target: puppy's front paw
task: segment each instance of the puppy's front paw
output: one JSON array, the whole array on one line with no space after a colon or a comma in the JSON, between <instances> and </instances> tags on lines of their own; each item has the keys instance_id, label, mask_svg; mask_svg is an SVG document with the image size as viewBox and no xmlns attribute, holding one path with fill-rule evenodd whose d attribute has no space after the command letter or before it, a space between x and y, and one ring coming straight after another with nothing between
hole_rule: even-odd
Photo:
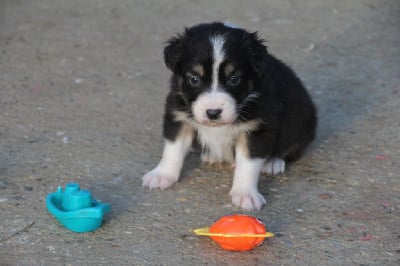
<instances>
[{"instance_id":1,"label":"puppy's front paw","mask_svg":"<svg viewBox=\"0 0 400 266\"><path fill-rule=\"evenodd\" d=\"M150 189L159 188L162 190L171 186L178 180L178 176L172 174L159 168L156 168L146 174L142 177L142 186L145 187L149 187Z\"/></svg>"},{"instance_id":2,"label":"puppy's front paw","mask_svg":"<svg viewBox=\"0 0 400 266\"><path fill-rule=\"evenodd\" d=\"M272 158L266 162L261 172L271 175L283 174L285 171L285 161L279 158Z\"/></svg>"},{"instance_id":3,"label":"puppy's front paw","mask_svg":"<svg viewBox=\"0 0 400 266\"><path fill-rule=\"evenodd\" d=\"M265 198L257 191L248 191L234 190L232 189L230 193L230 194L232 198L232 203L237 206L246 210L260 210L262 206L266 203Z\"/></svg>"}]
</instances>

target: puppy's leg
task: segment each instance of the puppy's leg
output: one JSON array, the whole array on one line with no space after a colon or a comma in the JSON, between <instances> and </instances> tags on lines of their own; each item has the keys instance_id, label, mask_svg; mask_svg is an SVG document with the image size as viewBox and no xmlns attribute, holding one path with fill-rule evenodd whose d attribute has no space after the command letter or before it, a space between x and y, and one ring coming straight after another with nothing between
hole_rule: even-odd
<instances>
[{"instance_id":1,"label":"puppy's leg","mask_svg":"<svg viewBox=\"0 0 400 266\"><path fill-rule=\"evenodd\" d=\"M266 202L264 198L258 191L258 181L261 170L264 164L265 160L260 158L250 158L247 146L245 137L243 135L238 142L235 148L236 155L235 159L236 165L233 181L233 185L230 194L232 198L232 203L235 205L244 209L250 210L255 209L259 210Z\"/></svg>"},{"instance_id":2,"label":"puppy's leg","mask_svg":"<svg viewBox=\"0 0 400 266\"><path fill-rule=\"evenodd\" d=\"M285 171L285 160L278 158L270 158L270 160L269 158L263 167L262 172L263 173L265 173L271 175L283 174Z\"/></svg>"},{"instance_id":3,"label":"puppy's leg","mask_svg":"<svg viewBox=\"0 0 400 266\"><path fill-rule=\"evenodd\" d=\"M165 143L163 152L162 157L158 165L152 170L143 176L142 178L143 182L141 186L148 187L151 189L156 188L164 189L169 187L174 184L178 180L183 164L186 155L191 146L193 138L193 134L192 130L184 126L180 133L174 141L165 140Z\"/></svg>"}]
</instances>

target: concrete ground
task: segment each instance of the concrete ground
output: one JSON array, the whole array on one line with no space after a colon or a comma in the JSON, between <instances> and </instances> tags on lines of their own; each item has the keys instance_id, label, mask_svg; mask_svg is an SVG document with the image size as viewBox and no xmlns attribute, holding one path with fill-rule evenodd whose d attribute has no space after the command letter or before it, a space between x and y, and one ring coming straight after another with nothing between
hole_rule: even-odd
<instances>
[{"instance_id":1,"label":"concrete ground","mask_svg":"<svg viewBox=\"0 0 400 266\"><path fill-rule=\"evenodd\" d=\"M235 1L215 0L209 1L101 0L38 1L2 0L0 4L0 265L345 265L400 265L400 2L395 0L324 1L320 0L294 1ZM193 236L192 229L210 225L222 215L244 212L231 205L228 193L231 183L232 169L198 166L198 155L189 156L181 182L166 191L150 191L141 187L141 176L158 162L162 148L161 126L164 99L168 89L168 72L162 61L163 41L186 26L213 20L229 21L258 32L268 40L269 51L293 66L306 85L318 106L320 120L317 139L302 159L292 165L282 177L261 177L259 188L268 203L261 211L248 213L260 218L276 236L250 252L239 253L222 250L208 238ZM83 188L90 189L95 198L112 204L112 212L106 216L103 226L93 233L77 234L64 229L45 209L45 196L70 181L79 182Z\"/></svg>"}]
</instances>

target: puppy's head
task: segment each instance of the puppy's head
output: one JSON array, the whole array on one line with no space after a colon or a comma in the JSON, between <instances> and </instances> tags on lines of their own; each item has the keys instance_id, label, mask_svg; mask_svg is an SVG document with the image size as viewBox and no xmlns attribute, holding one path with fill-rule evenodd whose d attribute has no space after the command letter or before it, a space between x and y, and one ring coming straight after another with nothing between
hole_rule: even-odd
<instances>
[{"instance_id":1,"label":"puppy's head","mask_svg":"<svg viewBox=\"0 0 400 266\"><path fill-rule=\"evenodd\" d=\"M239 120L243 106L252 103L259 95L253 83L263 75L267 56L267 51L262 41L258 38L257 33L250 33L242 29L236 28L220 23L212 23L210 24L202 24L186 29L184 33L169 40L164 50L164 58L166 66L172 71L176 81L177 90L188 106L188 115L198 123L209 126L221 126L231 124Z\"/></svg>"}]
</instances>

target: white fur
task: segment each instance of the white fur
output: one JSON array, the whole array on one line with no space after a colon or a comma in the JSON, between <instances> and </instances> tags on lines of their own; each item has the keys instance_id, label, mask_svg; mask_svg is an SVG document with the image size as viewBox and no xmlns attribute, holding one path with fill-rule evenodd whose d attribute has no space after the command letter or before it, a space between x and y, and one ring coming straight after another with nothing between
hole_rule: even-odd
<instances>
[{"instance_id":1,"label":"white fur","mask_svg":"<svg viewBox=\"0 0 400 266\"><path fill-rule=\"evenodd\" d=\"M219 68L225 57L225 53L223 47L226 39L220 35L216 35L209 38L213 49L212 81L210 89L198 96L196 100L192 104L192 111L194 115L194 119L199 123L211 126L220 126L229 124L235 121L237 117L236 106L236 102L231 95L219 89ZM210 120L207 116L207 109L223 109L219 119L210 121Z\"/></svg>"},{"instance_id":2,"label":"white fur","mask_svg":"<svg viewBox=\"0 0 400 266\"><path fill-rule=\"evenodd\" d=\"M203 162L213 163L225 161L228 162L234 162L233 148L234 142L236 138L236 132L229 126L220 127L216 127L198 126L198 138L200 143L204 149L202 156Z\"/></svg>"},{"instance_id":3,"label":"white fur","mask_svg":"<svg viewBox=\"0 0 400 266\"><path fill-rule=\"evenodd\" d=\"M201 124L209 124L222 125L229 124L235 121L237 117L236 107L236 103L232 96L225 92L219 92L212 90L214 91L202 93L192 104L192 110L195 120ZM210 121L208 117L206 111L209 109L222 109L221 117L217 120Z\"/></svg>"},{"instance_id":4,"label":"white fur","mask_svg":"<svg viewBox=\"0 0 400 266\"><path fill-rule=\"evenodd\" d=\"M158 165L152 170L143 176L142 179L143 181L142 186L149 187L150 189L157 188L164 189L169 187L173 185L179 178L180 174L183 164L185 156L189 149L191 145L192 141L192 135L179 135L175 142L165 141L162 157Z\"/></svg>"},{"instance_id":5,"label":"white fur","mask_svg":"<svg viewBox=\"0 0 400 266\"><path fill-rule=\"evenodd\" d=\"M213 63L212 70L213 70L212 74L212 78L211 91L217 91L219 86L219 71L220 65L223 61L225 57L225 53L223 49L224 43L225 43L225 39L224 37L220 35L215 35L217 36L212 36L210 39L211 44L213 48Z\"/></svg>"},{"instance_id":6,"label":"white fur","mask_svg":"<svg viewBox=\"0 0 400 266\"><path fill-rule=\"evenodd\" d=\"M203 148L204 152L202 155L204 162L212 163L219 162L233 162L234 160L233 150L239 135L256 129L259 125L261 121L255 120L245 122L235 125L231 124L218 127L213 127L204 125L190 119L187 113L179 111L174 112L175 120L188 123L198 132L198 139Z\"/></svg>"},{"instance_id":7,"label":"white fur","mask_svg":"<svg viewBox=\"0 0 400 266\"><path fill-rule=\"evenodd\" d=\"M270 158L265 164L262 170L262 172L270 175L274 175L281 174L285 172L285 161L279 158Z\"/></svg>"},{"instance_id":8,"label":"white fur","mask_svg":"<svg viewBox=\"0 0 400 266\"><path fill-rule=\"evenodd\" d=\"M258 191L257 185L260 173L265 161L264 159L255 159L249 158L248 154L241 149L236 147L236 166L234 174L232 189L231 188L230 194L232 198L232 203L237 206L247 210L257 209L258 211L266 203L265 199Z\"/></svg>"},{"instance_id":9,"label":"white fur","mask_svg":"<svg viewBox=\"0 0 400 266\"><path fill-rule=\"evenodd\" d=\"M265 204L265 199L258 191L257 186L260 172L265 162L265 159L253 159L249 158L248 153L238 146L237 141L240 135L256 129L259 125L261 121L255 120L235 125L227 125L220 127L209 127L198 123L189 117L187 113L180 111L174 112L175 120L187 123L186 126L190 126L198 132L198 138L200 143L205 151L203 159L212 162L218 162L225 161L230 162L235 161L236 167L234 175L232 188L230 192L233 204L246 210L259 209ZM193 138L193 132L190 134L180 134L177 138L175 142L165 141L164 149L161 160L155 168L143 176L143 186L148 187L151 189L156 188L164 189L169 187L175 183L179 178L185 156L191 145ZM236 155L234 157L233 150L234 146Z\"/></svg>"}]
</instances>

